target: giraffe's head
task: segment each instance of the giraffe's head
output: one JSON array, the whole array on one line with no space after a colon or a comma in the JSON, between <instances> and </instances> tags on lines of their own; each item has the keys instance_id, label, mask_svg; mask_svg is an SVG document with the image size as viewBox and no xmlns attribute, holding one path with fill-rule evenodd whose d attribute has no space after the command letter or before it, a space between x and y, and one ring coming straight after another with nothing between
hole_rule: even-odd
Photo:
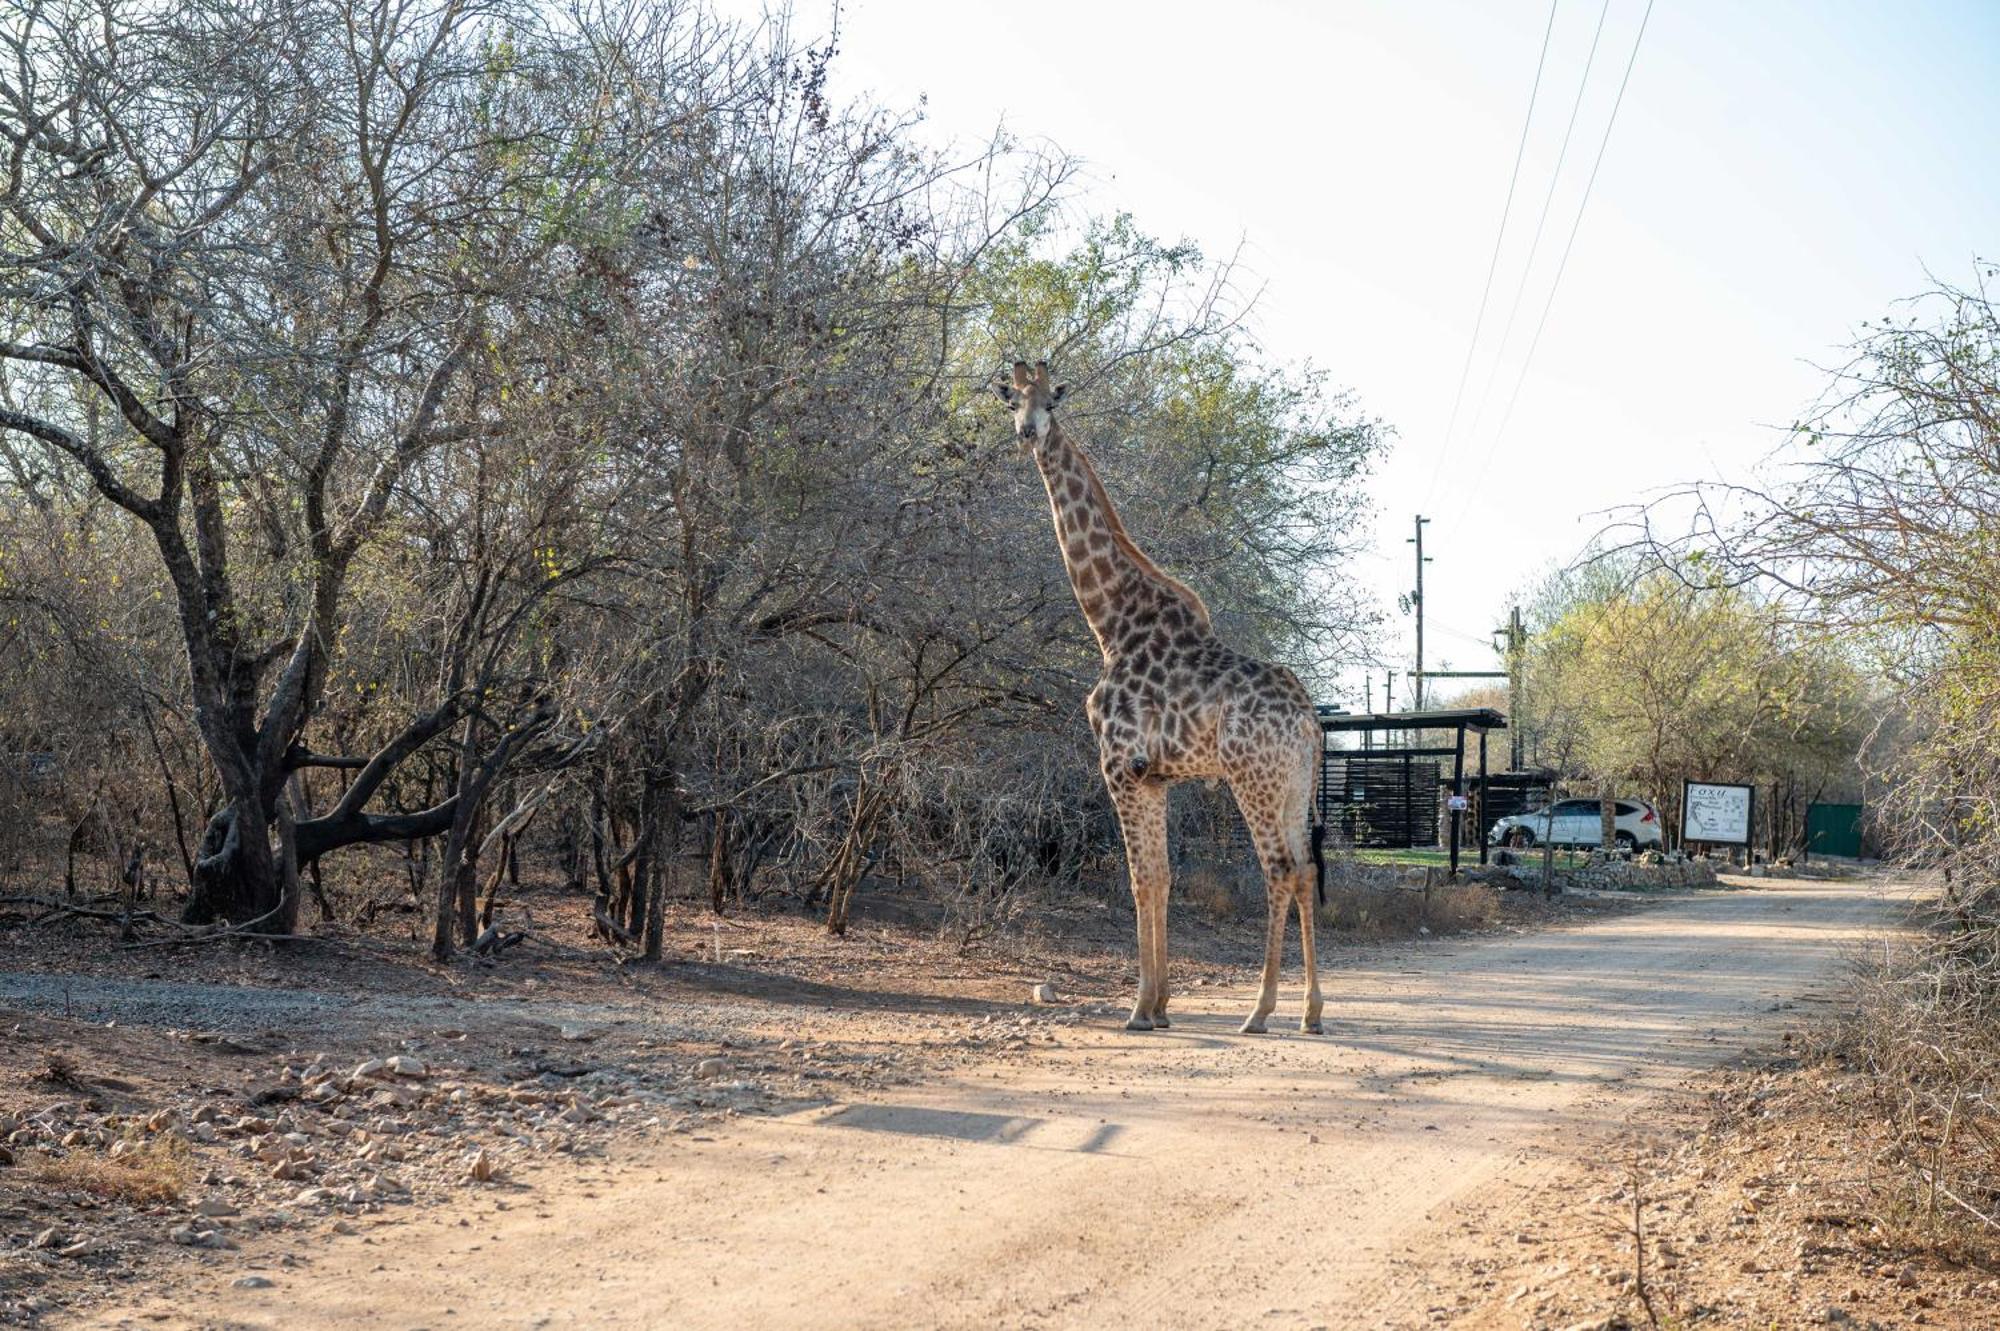
<instances>
[{"instance_id":1,"label":"giraffe's head","mask_svg":"<svg viewBox=\"0 0 2000 1331\"><path fill-rule=\"evenodd\" d=\"M1016 361L1012 367L1011 383L1003 380L994 384L994 391L1013 411L1017 437L1025 448L1034 449L1047 437L1055 408L1067 391L1068 385L1051 385L1047 361L1038 361L1031 372L1026 362Z\"/></svg>"}]
</instances>

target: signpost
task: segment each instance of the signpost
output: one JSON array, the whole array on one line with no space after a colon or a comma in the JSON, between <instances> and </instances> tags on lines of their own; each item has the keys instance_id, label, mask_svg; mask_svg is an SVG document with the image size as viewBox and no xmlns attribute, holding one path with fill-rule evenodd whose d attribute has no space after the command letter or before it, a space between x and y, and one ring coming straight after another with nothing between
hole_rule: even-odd
<instances>
[{"instance_id":1,"label":"signpost","mask_svg":"<svg viewBox=\"0 0 2000 1331\"><path fill-rule=\"evenodd\" d=\"M1683 781L1683 821L1681 838L1684 849L1689 843L1742 846L1748 855L1752 837L1755 789L1751 784Z\"/></svg>"}]
</instances>

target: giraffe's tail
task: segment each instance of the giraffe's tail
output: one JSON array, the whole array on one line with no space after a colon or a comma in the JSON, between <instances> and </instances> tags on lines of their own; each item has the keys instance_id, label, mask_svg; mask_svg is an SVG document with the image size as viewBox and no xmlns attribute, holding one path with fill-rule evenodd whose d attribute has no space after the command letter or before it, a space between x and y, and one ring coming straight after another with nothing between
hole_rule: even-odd
<instances>
[{"instance_id":1,"label":"giraffe's tail","mask_svg":"<svg viewBox=\"0 0 2000 1331\"><path fill-rule=\"evenodd\" d=\"M1326 831L1324 812L1320 796L1324 770L1323 754L1315 758L1310 786L1310 851L1315 870L1316 902L1323 907L1326 903L1326 866L1324 854ZM1315 740L1323 745L1323 738L1315 722Z\"/></svg>"},{"instance_id":2,"label":"giraffe's tail","mask_svg":"<svg viewBox=\"0 0 2000 1331\"><path fill-rule=\"evenodd\" d=\"M1323 907L1326 903L1326 865L1323 851L1326 832L1323 818L1315 800L1310 836L1310 850L1315 869L1315 880L1317 903Z\"/></svg>"}]
</instances>

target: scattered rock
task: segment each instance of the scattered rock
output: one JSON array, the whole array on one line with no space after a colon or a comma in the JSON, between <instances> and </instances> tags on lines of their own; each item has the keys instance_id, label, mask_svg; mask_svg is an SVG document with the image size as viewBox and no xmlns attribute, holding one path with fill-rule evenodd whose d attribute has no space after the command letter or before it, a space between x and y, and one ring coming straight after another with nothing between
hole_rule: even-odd
<instances>
[{"instance_id":1,"label":"scattered rock","mask_svg":"<svg viewBox=\"0 0 2000 1331\"><path fill-rule=\"evenodd\" d=\"M416 1079L425 1078L428 1074L428 1069L420 1059L407 1055L397 1055L386 1060L387 1069L398 1076Z\"/></svg>"},{"instance_id":2,"label":"scattered rock","mask_svg":"<svg viewBox=\"0 0 2000 1331\"><path fill-rule=\"evenodd\" d=\"M219 1230L197 1228L192 1225L184 1225L170 1229L168 1237L171 1242L178 1245L211 1249L228 1249L234 1246L231 1240Z\"/></svg>"},{"instance_id":3,"label":"scattered rock","mask_svg":"<svg viewBox=\"0 0 2000 1331\"><path fill-rule=\"evenodd\" d=\"M36 1234L30 1242L30 1248L36 1250L56 1248L61 1236L60 1228L52 1226Z\"/></svg>"},{"instance_id":4,"label":"scattered rock","mask_svg":"<svg viewBox=\"0 0 2000 1331\"><path fill-rule=\"evenodd\" d=\"M480 1149L473 1156L468 1164L467 1176L474 1181L483 1183L491 1181L495 1177L497 1170L494 1160L486 1150Z\"/></svg>"},{"instance_id":5,"label":"scattered rock","mask_svg":"<svg viewBox=\"0 0 2000 1331\"><path fill-rule=\"evenodd\" d=\"M81 1258L95 1254L104 1250L105 1245L97 1239L85 1237L59 1250L58 1255L65 1258Z\"/></svg>"},{"instance_id":6,"label":"scattered rock","mask_svg":"<svg viewBox=\"0 0 2000 1331\"><path fill-rule=\"evenodd\" d=\"M1032 992L1032 1000L1039 1004L1051 1004L1057 1001L1055 987L1052 982L1041 982L1034 986Z\"/></svg>"},{"instance_id":7,"label":"scattered rock","mask_svg":"<svg viewBox=\"0 0 2000 1331\"><path fill-rule=\"evenodd\" d=\"M264 1276L251 1274L241 1277L232 1282L233 1287L247 1289L262 1289L272 1287L274 1282Z\"/></svg>"},{"instance_id":8,"label":"scattered rock","mask_svg":"<svg viewBox=\"0 0 2000 1331\"><path fill-rule=\"evenodd\" d=\"M357 1065L350 1074L351 1079L358 1080L381 1075L388 1066L386 1059L371 1058Z\"/></svg>"},{"instance_id":9,"label":"scattered rock","mask_svg":"<svg viewBox=\"0 0 2000 1331\"><path fill-rule=\"evenodd\" d=\"M702 1059L694 1066L693 1075L698 1080L710 1080L726 1076L731 1072L730 1062L723 1058L711 1056Z\"/></svg>"}]
</instances>

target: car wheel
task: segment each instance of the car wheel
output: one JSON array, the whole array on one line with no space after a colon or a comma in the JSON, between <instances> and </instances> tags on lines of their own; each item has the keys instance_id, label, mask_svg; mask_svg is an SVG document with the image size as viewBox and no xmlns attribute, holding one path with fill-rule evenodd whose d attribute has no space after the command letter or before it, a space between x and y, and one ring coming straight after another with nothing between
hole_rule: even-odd
<instances>
[{"instance_id":1,"label":"car wheel","mask_svg":"<svg viewBox=\"0 0 2000 1331\"><path fill-rule=\"evenodd\" d=\"M1636 838L1632 833L1624 831L1618 831L1613 835L1616 847L1629 853L1636 851L1637 847Z\"/></svg>"},{"instance_id":2,"label":"car wheel","mask_svg":"<svg viewBox=\"0 0 2000 1331\"><path fill-rule=\"evenodd\" d=\"M1516 828L1509 835L1508 844L1516 848L1523 849L1533 848L1535 841L1533 833L1525 828Z\"/></svg>"}]
</instances>

